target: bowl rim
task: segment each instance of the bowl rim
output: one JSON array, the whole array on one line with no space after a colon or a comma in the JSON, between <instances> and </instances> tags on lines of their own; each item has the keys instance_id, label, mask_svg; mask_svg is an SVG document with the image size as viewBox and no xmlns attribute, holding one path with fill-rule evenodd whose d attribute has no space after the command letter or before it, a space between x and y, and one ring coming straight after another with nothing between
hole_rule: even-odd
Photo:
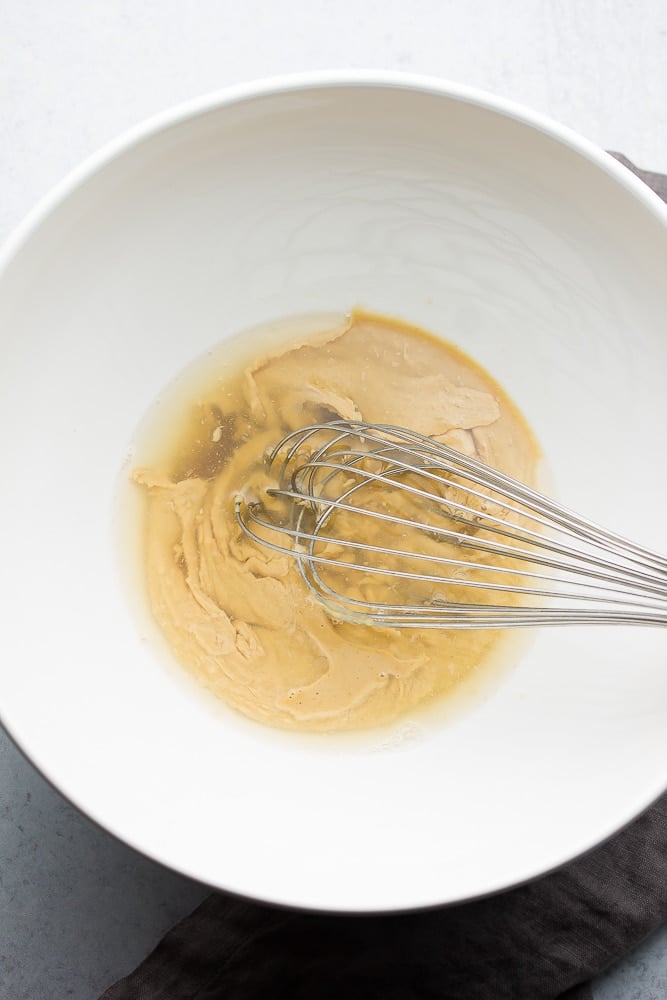
<instances>
[{"instance_id":1,"label":"bowl rim","mask_svg":"<svg viewBox=\"0 0 667 1000\"><path fill-rule=\"evenodd\" d=\"M258 98L291 92L361 87L405 90L449 98L489 110L538 130L580 154L616 181L640 202L667 228L667 204L627 167L592 141L547 115L513 100L473 86L433 75L387 70L363 69L331 69L284 74L250 80L211 91L173 105L142 120L126 129L85 158L44 194L8 235L0 247L0 279L20 249L42 222L78 187L116 158L141 142L163 131L213 110Z\"/></svg>"},{"instance_id":2,"label":"bowl rim","mask_svg":"<svg viewBox=\"0 0 667 1000\"><path fill-rule=\"evenodd\" d=\"M488 110L539 131L577 153L614 180L640 204L667 230L667 204L628 168L603 149L567 126L520 103L472 86L436 76L375 69L334 69L301 72L256 79L221 88L175 104L129 127L83 160L47 191L0 245L0 282L14 259L48 217L76 190L112 162L134 147L164 131L216 110L264 97L329 89L368 88L406 91L450 99ZM157 853L151 853L143 846L132 842L108 827L60 786L15 734L0 708L0 721L11 741L51 787L78 809L98 828L156 863L169 864ZM432 902L388 910L338 909L329 912L343 913L417 912L443 906L453 906L505 892L549 874L576 858L566 857L548 869L537 871L516 882L445 903ZM636 802L619 827L610 831L598 842L585 846L575 857L585 856L626 827L637 815ZM288 909L303 910L309 907L272 898L270 904ZM232 897L261 899L232 889L225 889ZM202 885L206 884L185 869L173 869ZM645 809L652 803L641 800L640 807Z\"/></svg>"}]
</instances>

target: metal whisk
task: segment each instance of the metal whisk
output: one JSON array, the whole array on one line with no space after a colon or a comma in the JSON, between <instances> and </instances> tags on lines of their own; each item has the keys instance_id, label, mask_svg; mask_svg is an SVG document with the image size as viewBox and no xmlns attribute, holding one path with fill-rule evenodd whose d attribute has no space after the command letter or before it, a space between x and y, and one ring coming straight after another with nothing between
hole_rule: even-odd
<instances>
[{"instance_id":1,"label":"metal whisk","mask_svg":"<svg viewBox=\"0 0 667 1000\"><path fill-rule=\"evenodd\" d=\"M335 620L394 627L479 628L581 624L667 625L667 559L572 512L529 487L437 441L404 428L348 420L308 426L282 439L266 458L277 485L260 497L236 497L235 514L241 529L263 545L293 557L309 590Z\"/></svg>"}]
</instances>

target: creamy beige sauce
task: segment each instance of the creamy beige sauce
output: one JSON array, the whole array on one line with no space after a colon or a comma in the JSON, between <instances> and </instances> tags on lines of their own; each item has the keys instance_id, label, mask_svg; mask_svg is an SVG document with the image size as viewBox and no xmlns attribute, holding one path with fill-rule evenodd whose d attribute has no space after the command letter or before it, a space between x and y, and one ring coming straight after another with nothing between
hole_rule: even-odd
<instances>
[{"instance_id":1,"label":"creamy beige sauce","mask_svg":"<svg viewBox=\"0 0 667 1000\"><path fill-rule=\"evenodd\" d=\"M404 425L445 442L526 482L535 483L539 452L528 426L506 395L485 371L454 347L409 325L358 311L340 327L285 346L226 376L193 404L180 426L167 429L175 442L161 463L136 469L132 477L146 490L145 567L152 612L179 662L216 695L253 719L282 728L331 731L382 725L453 689L490 660L501 639L499 632L384 629L333 620L307 590L292 559L255 543L237 527L232 504L238 491L257 497L271 481L263 462L264 452L289 432L311 422L342 418ZM367 600L376 598L371 581L359 581L359 591Z\"/></svg>"}]
</instances>

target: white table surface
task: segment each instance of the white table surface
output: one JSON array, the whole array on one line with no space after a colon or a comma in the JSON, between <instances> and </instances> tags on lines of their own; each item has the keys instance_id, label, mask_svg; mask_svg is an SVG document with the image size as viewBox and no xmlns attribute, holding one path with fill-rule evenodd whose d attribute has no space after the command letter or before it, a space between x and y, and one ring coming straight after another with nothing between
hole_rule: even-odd
<instances>
[{"instance_id":1,"label":"white table surface","mask_svg":"<svg viewBox=\"0 0 667 1000\"><path fill-rule=\"evenodd\" d=\"M661 0L237 0L0 0L0 240L4 239L35 201L71 167L127 127L171 104L238 81L297 70L343 67L378 67L433 74L490 90L528 105L567 124L605 148L622 151L641 167L667 172L667 2ZM49 787L0 731L0 1000L94 1000L107 985L131 969L175 920L195 906L204 889L143 859L93 826ZM665 929L596 984L596 1000L654 1000L667 996L667 933Z\"/></svg>"}]
</instances>

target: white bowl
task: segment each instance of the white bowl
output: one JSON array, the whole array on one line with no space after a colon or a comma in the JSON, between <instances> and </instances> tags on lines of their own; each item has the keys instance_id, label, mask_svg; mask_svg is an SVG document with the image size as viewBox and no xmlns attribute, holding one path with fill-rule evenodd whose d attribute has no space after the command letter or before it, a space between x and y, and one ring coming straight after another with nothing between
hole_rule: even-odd
<instances>
[{"instance_id":1,"label":"white bowl","mask_svg":"<svg viewBox=\"0 0 667 1000\"><path fill-rule=\"evenodd\" d=\"M664 434L665 416L667 212L658 199L612 159L569 131L509 103L437 80L357 72L307 76L236 88L170 111L118 140L76 171L36 209L5 249L0 280L2 516L0 707L4 723L31 760L78 807L128 844L175 869L217 887L284 904L349 911L391 910L458 901L511 886L550 870L609 836L661 793L667 780L667 677L664 634L652 629L566 629L541 632L497 688L451 719L397 726L394 739L307 738L264 729L203 698L167 667L160 645L142 636L120 570L113 523L115 486L141 415L175 374L218 341L252 325L295 314L342 311L355 304L404 317L454 340L488 368L512 395L538 434L560 499L643 542L666 549Z\"/></svg>"}]
</instances>

